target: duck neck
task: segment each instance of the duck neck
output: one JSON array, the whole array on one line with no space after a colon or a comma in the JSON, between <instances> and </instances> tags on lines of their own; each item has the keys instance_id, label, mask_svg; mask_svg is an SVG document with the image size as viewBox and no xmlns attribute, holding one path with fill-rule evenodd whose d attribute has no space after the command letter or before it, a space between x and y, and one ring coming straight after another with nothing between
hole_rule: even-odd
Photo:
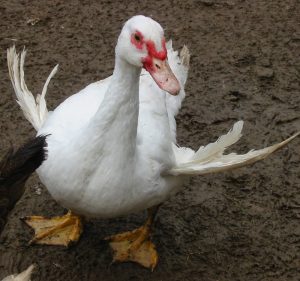
<instances>
[{"instance_id":1,"label":"duck neck","mask_svg":"<svg viewBox=\"0 0 300 281\"><path fill-rule=\"evenodd\" d=\"M108 152L107 156L112 158L116 155L119 161L123 159L129 160L135 156L139 108L139 78L141 69L130 64L124 60L117 56L116 58L115 66L111 81L104 98L92 122L90 122L93 127L95 145L104 152Z\"/></svg>"}]
</instances>

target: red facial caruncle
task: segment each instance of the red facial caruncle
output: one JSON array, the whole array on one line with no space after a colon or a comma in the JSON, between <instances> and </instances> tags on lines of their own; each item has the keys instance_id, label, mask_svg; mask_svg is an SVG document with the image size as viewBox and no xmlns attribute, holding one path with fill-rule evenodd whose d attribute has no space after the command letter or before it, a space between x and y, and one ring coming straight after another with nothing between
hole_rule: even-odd
<instances>
[{"instance_id":1,"label":"red facial caruncle","mask_svg":"<svg viewBox=\"0 0 300 281\"><path fill-rule=\"evenodd\" d=\"M157 51L154 42L151 40L144 40L144 36L143 35L140 31L136 31L135 33L131 35L131 43L138 49L142 50L144 45L145 45L148 52L148 55L142 60L144 68L148 70L153 68L153 58L155 58L164 61L167 57L167 51L165 41L165 40L166 39L162 38L161 46L162 44L162 49L161 51Z\"/></svg>"},{"instance_id":2,"label":"red facial caruncle","mask_svg":"<svg viewBox=\"0 0 300 281\"><path fill-rule=\"evenodd\" d=\"M148 40L146 43L146 47L148 51L148 56L143 59L143 63L144 67L148 70L152 69L153 71L153 58L163 61L167 58L167 51L164 37L161 42L162 46L162 50L161 51L157 51L154 43L152 40Z\"/></svg>"},{"instance_id":3,"label":"red facial caruncle","mask_svg":"<svg viewBox=\"0 0 300 281\"><path fill-rule=\"evenodd\" d=\"M139 31L137 31L131 35L131 43L139 50L147 49L147 56L142 58L141 62L142 62L143 66L149 73L158 86L165 91L173 95L177 95L180 90L180 85L177 79L168 64L167 57L167 52L165 40L163 37L161 40L162 51L157 51L154 41L150 40L145 40L144 35Z\"/></svg>"}]
</instances>

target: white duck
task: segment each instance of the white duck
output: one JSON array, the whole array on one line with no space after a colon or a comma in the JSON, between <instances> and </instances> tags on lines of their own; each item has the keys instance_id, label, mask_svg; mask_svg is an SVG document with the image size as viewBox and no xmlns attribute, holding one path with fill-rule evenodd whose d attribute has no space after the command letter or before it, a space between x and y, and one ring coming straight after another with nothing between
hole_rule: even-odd
<instances>
[{"instance_id":1,"label":"white duck","mask_svg":"<svg viewBox=\"0 0 300 281\"><path fill-rule=\"evenodd\" d=\"M136 15L125 23L117 42L115 64L113 75L103 80L91 84L81 91L67 99L48 115L45 98L48 83L58 68L56 67L48 78L41 95L35 100L25 84L23 70L25 51L21 55L21 62L19 67L19 57L16 53L14 47L8 50L8 65L12 82L19 104L25 115L37 131L37 135L48 135L48 158L38 170L39 177L56 201L71 210L66 216L47 219L40 217L31 217L26 219L27 223L35 229L37 236L31 241L42 244L61 244L68 245L70 241L77 241L81 232L80 216L103 218L110 218L148 209L149 215L145 225L133 231L109 237L113 249L115 261L134 261L153 269L157 263L157 254L154 246L149 239L149 232L158 206L172 195L180 190L189 175L200 175L227 170L252 163L265 157L289 142L295 135L281 143L267 148L242 155L231 154L223 155L224 150L240 138L243 122L237 122L229 133L219 138L217 142L202 147L196 152L188 148L176 147L176 129L175 118L185 94L183 89L187 75L189 60L189 51L184 47L179 58L170 43L166 48L163 29L159 24L150 18ZM174 77L173 70L178 79Z\"/></svg>"}]
</instances>

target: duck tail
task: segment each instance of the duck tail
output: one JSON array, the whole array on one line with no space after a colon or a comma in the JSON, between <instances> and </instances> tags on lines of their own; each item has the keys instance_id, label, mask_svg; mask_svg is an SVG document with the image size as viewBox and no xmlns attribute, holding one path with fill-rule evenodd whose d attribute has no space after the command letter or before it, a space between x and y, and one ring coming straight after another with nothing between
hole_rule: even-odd
<instances>
[{"instance_id":1,"label":"duck tail","mask_svg":"<svg viewBox=\"0 0 300 281\"><path fill-rule=\"evenodd\" d=\"M265 148L257 150L251 150L245 154L235 154L237 153L224 154L225 149L239 140L242 135L243 121L237 121L232 128L226 135L221 136L216 142L200 147L198 151L196 152L188 148L181 148L174 145L174 149L177 165L167 172L172 175L202 175L210 173L215 173L230 170L252 164L267 157L274 152L288 144L291 141L300 134L300 132L281 142Z\"/></svg>"},{"instance_id":2,"label":"duck tail","mask_svg":"<svg viewBox=\"0 0 300 281\"><path fill-rule=\"evenodd\" d=\"M58 69L58 65L55 66L48 77L45 83L43 88L42 93L37 95L36 100L33 95L30 91L29 91L25 82L24 73L24 64L26 53L26 51L24 48L20 55L16 53L15 45L7 50L7 59L9 74L17 99L17 102L21 108L25 117L32 125L37 132L40 129L47 117L48 112L45 97L47 90L48 85L52 77L54 76Z\"/></svg>"}]
</instances>

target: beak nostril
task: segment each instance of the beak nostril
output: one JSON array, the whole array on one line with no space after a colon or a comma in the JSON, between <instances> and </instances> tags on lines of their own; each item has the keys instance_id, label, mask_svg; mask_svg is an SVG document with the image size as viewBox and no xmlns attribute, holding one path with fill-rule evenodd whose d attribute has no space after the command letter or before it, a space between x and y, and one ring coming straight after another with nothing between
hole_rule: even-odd
<instances>
[{"instance_id":1,"label":"beak nostril","mask_svg":"<svg viewBox=\"0 0 300 281\"><path fill-rule=\"evenodd\" d=\"M157 64L154 65L159 69L162 68Z\"/></svg>"}]
</instances>

